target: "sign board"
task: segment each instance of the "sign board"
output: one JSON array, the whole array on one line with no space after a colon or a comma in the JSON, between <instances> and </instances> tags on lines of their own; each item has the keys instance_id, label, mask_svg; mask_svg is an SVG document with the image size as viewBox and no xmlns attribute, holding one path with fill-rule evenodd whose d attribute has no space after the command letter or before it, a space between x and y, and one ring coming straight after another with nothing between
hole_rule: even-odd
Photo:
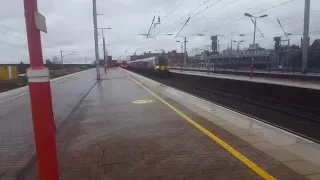
<instances>
[{"instance_id":1,"label":"sign board","mask_svg":"<svg viewBox=\"0 0 320 180\"><path fill-rule=\"evenodd\" d=\"M37 29L45 33L47 33L47 28L46 21L44 16L38 12L35 12L34 14L35 22Z\"/></svg>"},{"instance_id":2,"label":"sign board","mask_svg":"<svg viewBox=\"0 0 320 180\"><path fill-rule=\"evenodd\" d=\"M217 47L218 49L218 37L216 36L211 36L212 43L211 46L213 52L217 52L218 51Z\"/></svg>"}]
</instances>

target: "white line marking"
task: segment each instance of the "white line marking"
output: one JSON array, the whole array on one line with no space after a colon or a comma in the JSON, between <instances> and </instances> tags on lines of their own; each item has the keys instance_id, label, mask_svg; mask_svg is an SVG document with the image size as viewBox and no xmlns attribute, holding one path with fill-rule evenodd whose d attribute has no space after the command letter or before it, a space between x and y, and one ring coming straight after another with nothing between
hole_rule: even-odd
<instances>
[{"instance_id":1,"label":"white line marking","mask_svg":"<svg viewBox=\"0 0 320 180\"><path fill-rule=\"evenodd\" d=\"M70 74L63 76L50 80L51 85L52 84L56 84L64 81L67 80L72 77L78 74L86 72L91 70L92 69L87 69L89 70L86 70ZM0 101L0 105L1 104L8 101L12 100L24 95L29 94L29 91L22 93L17 95L4 100ZM26 87L25 85L24 87Z\"/></svg>"},{"instance_id":2,"label":"white line marking","mask_svg":"<svg viewBox=\"0 0 320 180\"><path fill-rule=\"evenodd\" d=\"M267 123L264 121L247 115L243 113L241 113L230 108L225 107L215 103L189 93L174 88L155 81L151 79L147 78L135 73L131 72L127 70L123 70L126 72L136 77L140 80L143 79L143 80L147 80L154 83L161 85L178 92L183 95L184 98L188 98L186 95L190 97L198 100L202 105L203 103L205 107L207 102L207 104L213 104L211 105L217 106L225 111L228 111L228 113L233 113L242 117L249 120L250 121L257 124L262 125L269 127L268 129L274 129L290 136L292 136L301 140L305 141L305 143L317 143L313 141L297 134L295 134L283 128L280 128L271 124ZM180 99L182 98L178 97L176 97ZM198 106L199 108L204 109L202 108ZM197 106L195 103L194 104Z\"/></svg>"},{"instance_id":3,"label":"white line marking","mask_svg":"<svg viewBox=\"0 0 320 180\"><path fill-rule=\"evenodd\" d=\"M18 95L12 97L4 100L2 101L0 101L0 105L1 104L3 103L14 99L24 95L29 94L29 92L24 92L26 93L22 93Z\"/></svg>"},{"instance_id":4,"label":"white line marking","mask_svg":"<svg viewBox=\"0 0 320 180\"><path fill-rule=\"evenodd\" d=\"M25 92L17 95L4 100L0 101L0 104L4 103L8 101L12 100L24 95L29 94L29 90L28 92ZM59 81L51 82L51 84L56 84L64 81L68 79L69 78L65 78Z\"/></svg>"}]
</instances>

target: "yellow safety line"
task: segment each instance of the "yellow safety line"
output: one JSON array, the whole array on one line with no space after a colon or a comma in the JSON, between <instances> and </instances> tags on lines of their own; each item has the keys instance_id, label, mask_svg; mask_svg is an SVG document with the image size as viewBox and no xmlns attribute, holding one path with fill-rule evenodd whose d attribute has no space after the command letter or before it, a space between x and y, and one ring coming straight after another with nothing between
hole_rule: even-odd
<instances>
[{"instance_id":1,"label":"yellow safety line","mask_svg":"<svg viewBox=\"0 0 320 180\"><path fill-rule=\"evenodd\" d=\"M129 75L127 74L130 78L147 91L152 95L158 99L163 103L166 105L187 121L209 137L221 146L247 166L263 178L269 180L275 180L276 178L271 175L252 161L238 151L220 138L215 135L209 131L193 120L185 114L173 106L163 99L153 92L136 80Z\"/></svg>"}]
</instances>

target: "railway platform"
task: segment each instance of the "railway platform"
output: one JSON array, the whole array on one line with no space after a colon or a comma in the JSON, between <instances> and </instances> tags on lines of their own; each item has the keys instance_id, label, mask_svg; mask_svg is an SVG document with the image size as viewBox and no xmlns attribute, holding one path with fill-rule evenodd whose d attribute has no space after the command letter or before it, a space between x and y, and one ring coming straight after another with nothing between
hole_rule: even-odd
<instances>
[{"instance_id":1,"label":"railway platform","mask_svg":"<svg viewBox=\"0 0 320 180\"><path fill-rule=\"evenodd\" d=\"M284 132L274 133L271 127L264 125L249 118L222 108L200 99L158 83L131 72L117 68L109 70L106 77L92 88L79 107L70 117L66 125L57 131L57 145L60 179L94 180L117 179L266 179L319 179L320 168L316 165L291 152L280 146L298 145L302 150L304 146L312 146L316 149L317 145ZM35 165L24 179L37 179L37 169ZM277 140L278 145L273 144L266 139Z\"/></svg>"},{"instance_id":2,"label":"railway platform","mask_svg":"<svg viewBox=\"0 0 320 180\"><path fill-rule=\"evenodd\" d=\"M28 86L23 87L0 93L0 180L5 180L18 179L25 174L26 168L35 161L35 152L33 128L32 123L33 123L32 119ZM53 110L57 129L64 125L70 114L80 102L83 97L95 83L94 78L96 77L95 68L56 78L51 80L51 88L53 103Z\"/></svg>"},{"instance_id":3,"label":"railway platform","mask_svg":"<svg viewBox=\"0 0 320 180\"><path fill-rule=\"evenodd\" d=\"M250 80L249 73L246 75L220 74L218 73L211 73L197 71L183 70L183 71L175 69L171 69L170 72L181 74L195 75L200 76L205 76L214 78L230 80L245 81L257 83L267 84L284 86L289 87L305 88L306 89L320 90L320 86L319 81L302 79L298 79L292 78L291 80L288 76L288 78L280 78L270 77L264 76L266 77L257 76L259 77L253 76L252 80L251 78ZM314 76L317 77L319 76Z\"/></svg>"}]
</instances>

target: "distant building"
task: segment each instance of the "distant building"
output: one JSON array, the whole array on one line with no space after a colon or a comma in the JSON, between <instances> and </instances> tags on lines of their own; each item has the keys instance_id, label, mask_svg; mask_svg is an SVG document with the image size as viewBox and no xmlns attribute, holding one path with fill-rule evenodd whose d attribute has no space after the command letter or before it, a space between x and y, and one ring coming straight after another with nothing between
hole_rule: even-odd
<instances>
[{"instance_id":1,"label":"distant building","mask_svg":"<svg viewBox=\"0 0 320 180\"><path fill-rule=\"evenodd\" d=\"M104 65L105 63L104 59L100 59L100 65ZM108 56L107 58L107 62L110 61L112 61L112 56ZM96 61L93 61L92 64L96 64Z\"/></svg>"},{"instance_id":2,"label":"distant building","mask_svg":"<svg viewBox=\"0 0 320 180\"><path fill-rule=\"evenodd\" d=\"M320 39L316 39L312 44L309 49L308 66L309 68L314 69L319 69L320 67Z\"/></svg>"},{"instance_id":3,"label":"distant building","mask_svg":"<svg viewBox=\"0 0 320 180\"><path fill-rule=\"evenodd\" d=\"M56 56L54 56L53 58L52 56L52 61L50 61L54 64L61 64L61 60Z\"/></svg>"},{"instance_id":4,"label":"distant building","mask_svg":"<svg viewBox=\"0 0 320 180\"><path fill-rule=\"evenodd\" d=\"M184 53L177 53L177 51L173 50L172 52L168 52L167 55L167 56L169 60L169 64L170 66L174 66L178 65L182 63L184 59Z\"/></svg>"},{"instance_id":5,"label":"distant building","mask_svg":"<svg viewBox=\"0 0 320 180\"><path fill-rule=\"evenodd\" d=\"M130 61L134 61L135 60L147 58L152 57L153 57L163 54L161 53L153 53L150 51L147 53L145 53L141 55L134 55L130 56Z\"/></svg>"},{"instance_id":6,"label":"distant building","mask_svg":"<svg viewBox=\"0 0 320 180\"><path fill-rule=\"evenodd\" d=\"M53 64L50 59L46 59L46 64Z\"/></svg>"}]
</instances>

